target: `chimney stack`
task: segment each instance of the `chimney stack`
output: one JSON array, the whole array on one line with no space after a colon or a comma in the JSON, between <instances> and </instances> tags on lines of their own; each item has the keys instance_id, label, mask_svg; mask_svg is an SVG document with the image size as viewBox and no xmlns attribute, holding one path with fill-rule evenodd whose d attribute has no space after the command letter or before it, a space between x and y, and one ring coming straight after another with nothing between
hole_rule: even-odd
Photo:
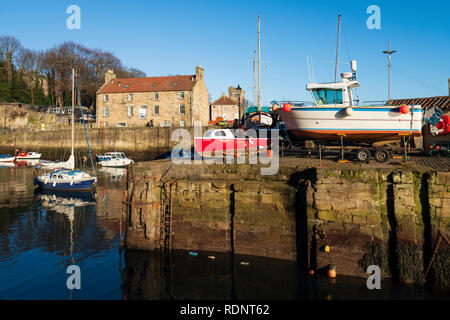
<instances>
[{"instance_id":1,"label":"chimney stack","mask_svg":"<svg viewBox=\"0 0 450 320\"><path fill-rule=\"evenodd\" d=\"M108 70L105 74L105 84L110 83L112 80L116 78L116 74L114 74L113 70Z\"/></svg>"},{"instance_id":2,"label":"chimney stack","mask_svg":"<svg viewBox=\"0 0 450 320\"><path fill-rule=\"evenodd\" d=\"M204 76L204 70L199 64L196 68L196 76L197 80L203 80Z\"/></svg>"}]
</instances>

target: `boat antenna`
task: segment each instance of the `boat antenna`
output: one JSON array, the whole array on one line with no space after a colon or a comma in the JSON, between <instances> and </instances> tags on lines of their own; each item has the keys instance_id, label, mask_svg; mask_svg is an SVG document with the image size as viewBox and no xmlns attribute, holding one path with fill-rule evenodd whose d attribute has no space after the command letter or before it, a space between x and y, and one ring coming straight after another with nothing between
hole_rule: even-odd
<instances>
[{"instance_id":1,"label":"boat antenna","mask_svg":"<svg viewBox=\"0 0 450 320\"><path fill-rule=\"evenodd\" d=\"M75 78L75 83L77 91L78 100L81 112L82 120L84 128L85 135L87 143L89 154L93 172L94 177L95 175L95 170L93 161L90 147L88 138L86 126L84 118L84 115L81 103L81 99L76 77Z\"/></svg>"},{"instance_id":2,"label":"boat antenna","mask_svg":"<svg viewBox=\"0 0 450 320\"><path fill-rule=\"evenodd\" d=\"M388 62L388 100L390 100L390 77L391 59L391 55L397 51L398 50L392 50L391 52L391 43L389 39L389 41L388 50L382 52L385 54L387 54Z\"/></svg>"},{"instance_id":3,"label":"boat antenna","mask_svg":"<svg viewBox=\"0 0 450 320\"><path fill-rule=\"evenodd\" d=\"M341 16L339 13L338 18L338 25L337 42L336 54L335 71L335 82L337 82L338 66L338 60L339 44L340 28Z\"/></svg>"}]
</instances>

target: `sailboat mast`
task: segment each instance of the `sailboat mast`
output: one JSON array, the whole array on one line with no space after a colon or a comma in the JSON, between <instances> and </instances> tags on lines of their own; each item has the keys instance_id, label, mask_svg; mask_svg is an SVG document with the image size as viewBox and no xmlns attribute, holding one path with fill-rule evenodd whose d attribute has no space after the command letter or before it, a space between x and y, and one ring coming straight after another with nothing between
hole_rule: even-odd
<instances>
[{"instance_id":1,"label":"sailboat mast","mask_svg":"<svg viewBox=\"0 0 450 320\"><path fill-rule=\"evenodd\" d=\"M253 70L254 74L254 103L257 104L257 95L258 97L257 90L257 79L256 62L256 50L254 50Z\"/></svg>"},{"instance_id":2,"label":"sailboat mast","mask_svg":"<svg viewBox=\"0 0 450 320\"><path fill-rule=\"evenodd\" d=\"M336 55L335 72L335 82L337 82L338 66L338 59L339 43L340 29L341 15L339 15L338 18L338 27L337 42Z\"/></svg>"},{"instance_id":3,"label":"sailboat mast","mask_svg":"<svg viewBox=\"0 0 450 320\"><path fill-rule=\"evenodd\" d=\"M257 101L258 105L258 110L261 111L260 96L261 90L261 86L260 82L261 78L260 67L260 20L261 20L259 15L258 18L258 97Z\"/></svg>"},{"instance_id":4,"label":"sailboat mast","mask_svg":"<svg viewBox=\"0 0 450 320\"><path fill-rule=\"evenodd\" d=\"M71 136L72 142L71 147L72 145L71 152L72 157L74 154L74 117L75 95L75 84L74 77L75 71L74 73L74 68L72 68L72 121L71 119L72 125L72 129Z\"/></svg>"}]
</instances>

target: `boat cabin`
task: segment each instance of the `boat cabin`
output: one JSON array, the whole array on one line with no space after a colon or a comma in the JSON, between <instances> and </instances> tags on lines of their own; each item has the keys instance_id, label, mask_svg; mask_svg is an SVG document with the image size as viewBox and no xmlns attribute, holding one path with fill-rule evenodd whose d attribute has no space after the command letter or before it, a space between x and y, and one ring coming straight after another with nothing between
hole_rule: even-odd
<instances>
[{"instance_id":1,"label":"boat cabin","mask_svg":"<svg viewBox=\"0 0 450 320\"><path fill-rule=\"evenodd\" d=\"M354 101L354 94L353 89L360 86L359 82L355 80L349 80L348 74L341 74L342 80L341 82L325 83L317 84L311 83L307 84L306 89L310 91L314 102L316 106L322 106L327 105L347 107L351 107L355 106Z\"/></svg>"},{"instance_id":2,"label":"boat cabin","mask_svg":"<svg viewBox=\"0 0 450 320\"><path fill-rule=\"evenodd\" d=\"M120 152L108 152L104 154L104 156L109 158L112 159L126 159L126 157L124 153Z\"/></svg>"}]
</instances>

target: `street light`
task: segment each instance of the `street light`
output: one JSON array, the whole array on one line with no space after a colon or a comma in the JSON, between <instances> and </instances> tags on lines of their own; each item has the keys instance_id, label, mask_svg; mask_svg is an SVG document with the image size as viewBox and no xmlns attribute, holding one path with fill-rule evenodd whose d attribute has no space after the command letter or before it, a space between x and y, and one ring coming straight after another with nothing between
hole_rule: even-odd
<instances>
[{"instance_id":1,"label":"street light","mask_svg":"<svg viewBox=\"0 0 450 320\"><path fill-rule=\"evenodd\" d=\"M238 95L238 105L239 121L241 118L241 97L242 89L238 83L237 89L236 87L236 91Z\"/></svg>"}]
</instances>

